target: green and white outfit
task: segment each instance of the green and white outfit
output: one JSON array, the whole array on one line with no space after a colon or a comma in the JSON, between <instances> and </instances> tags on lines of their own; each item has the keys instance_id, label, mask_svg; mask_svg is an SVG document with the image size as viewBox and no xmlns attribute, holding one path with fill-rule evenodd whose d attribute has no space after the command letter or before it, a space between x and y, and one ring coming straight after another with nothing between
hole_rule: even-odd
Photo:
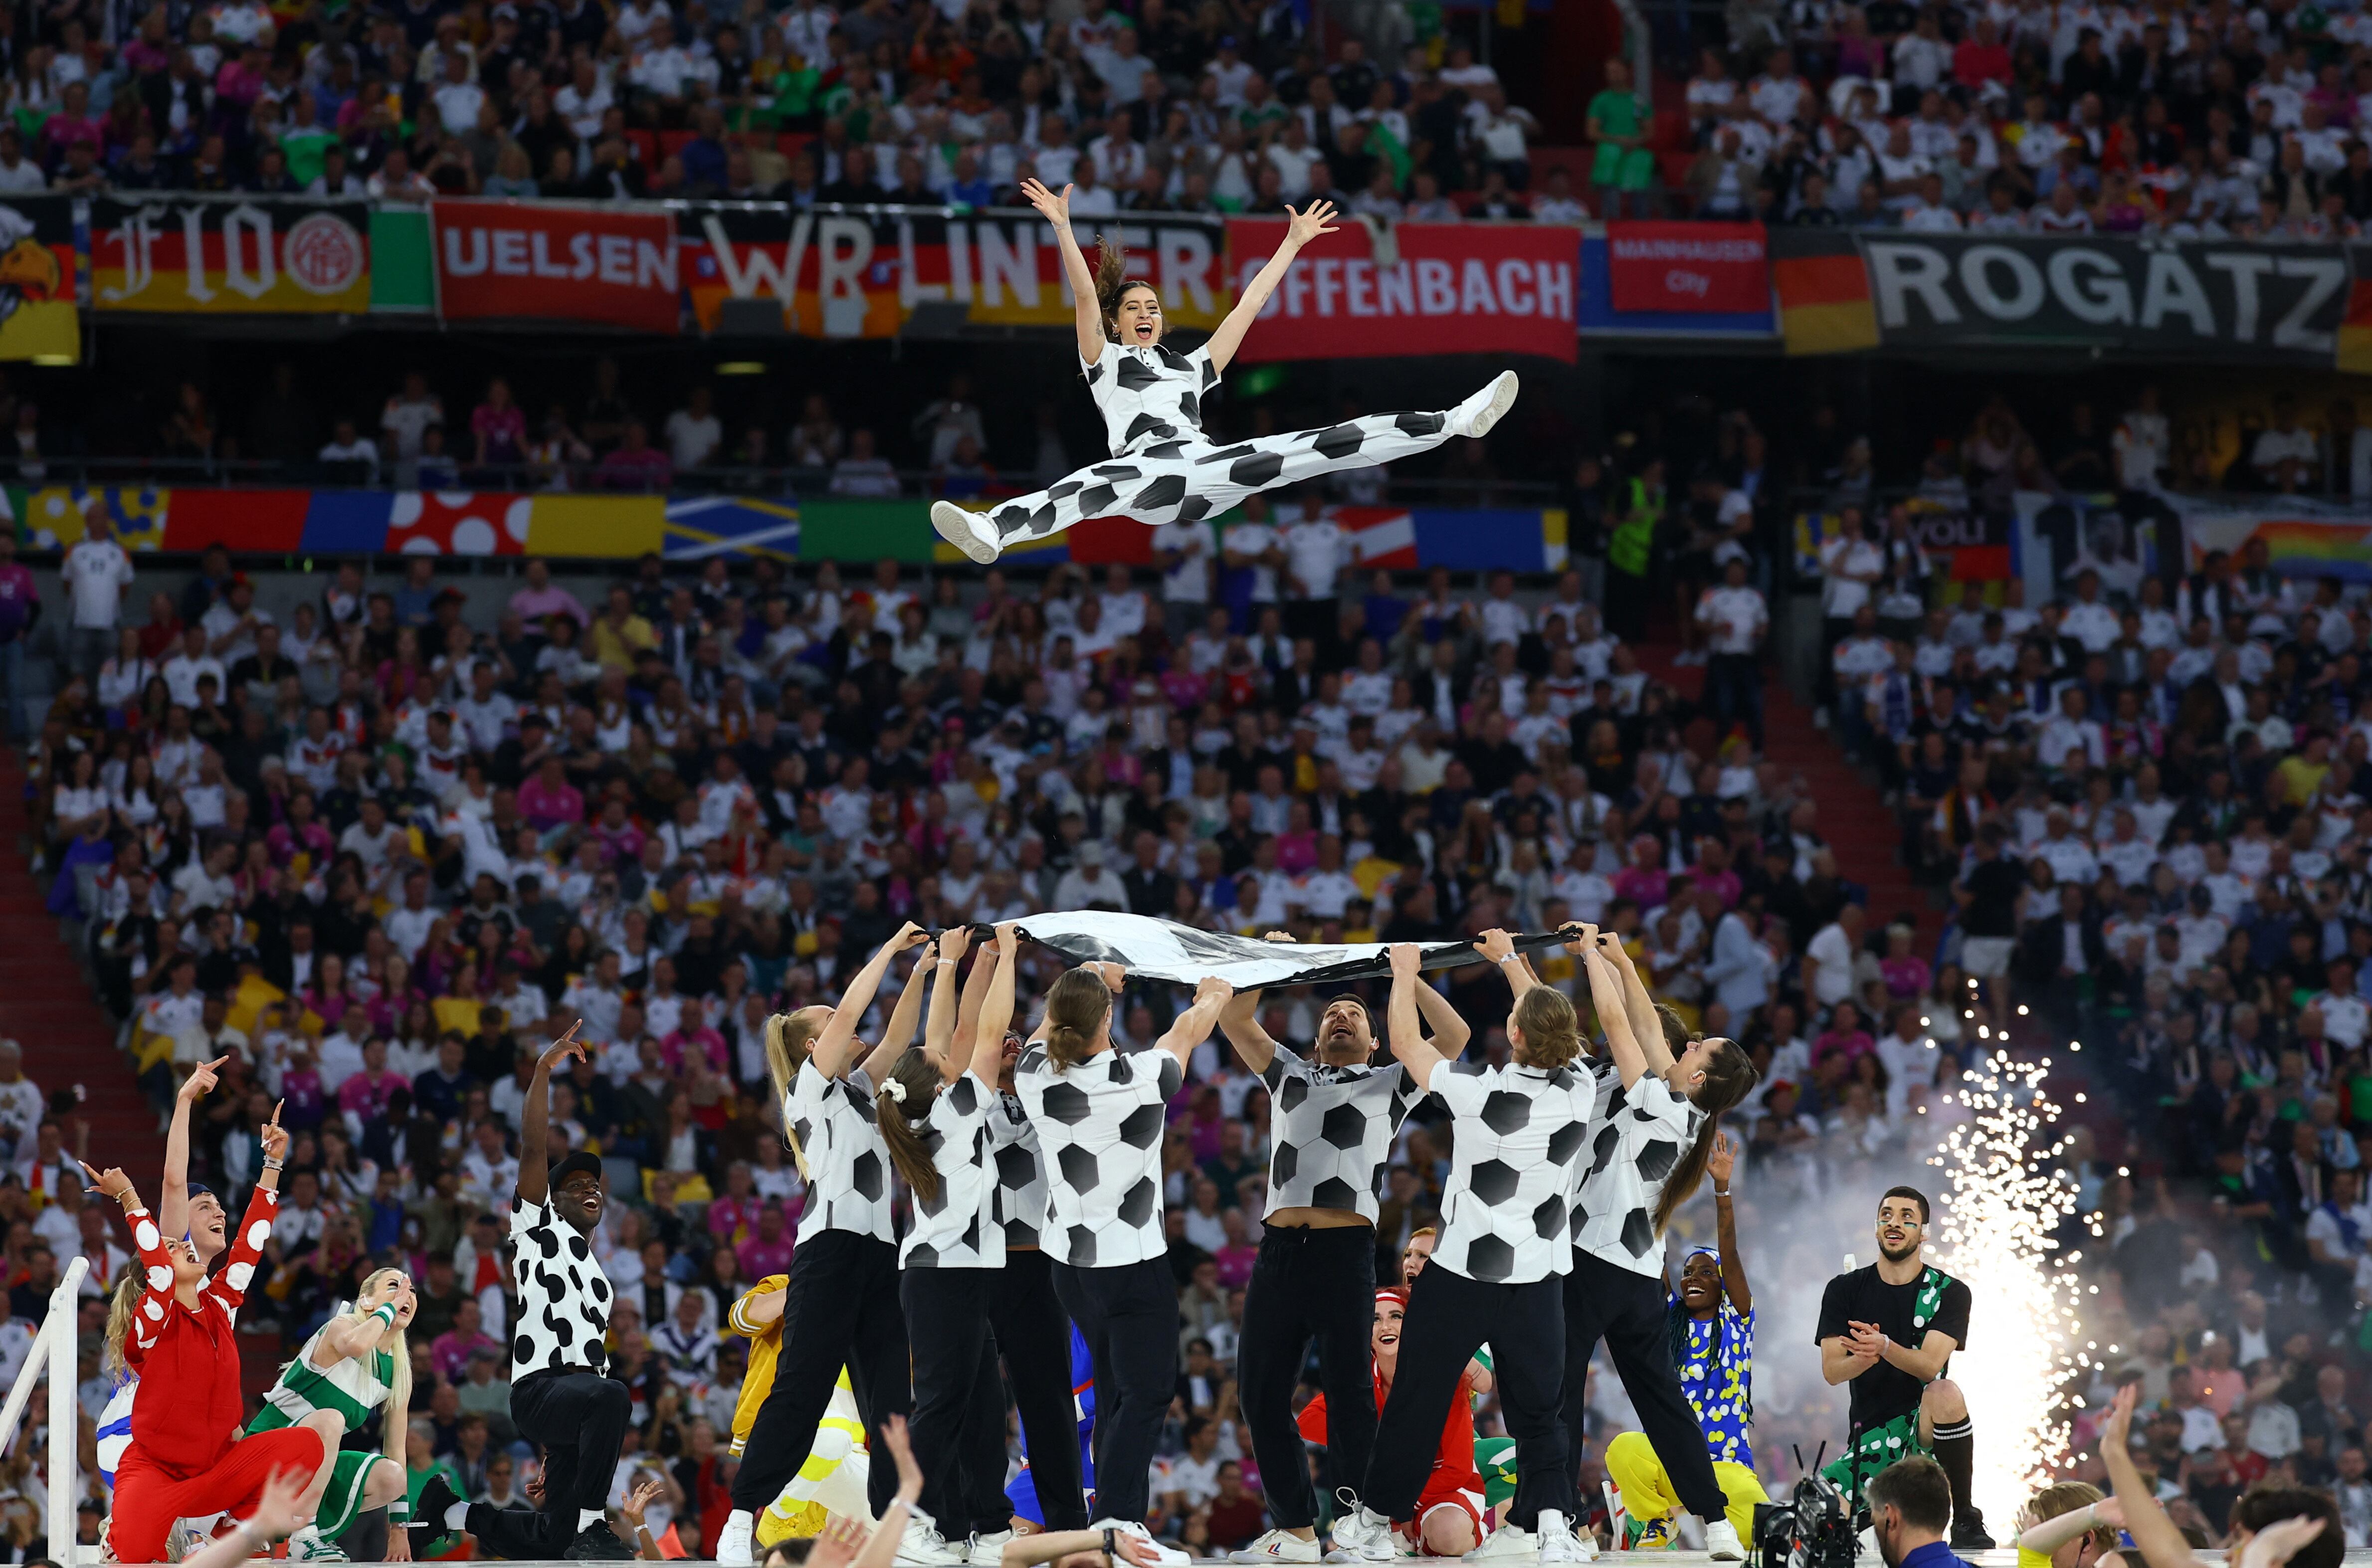
<instances>
[{"instance_id":1,"label":"green and white outfit","mask_svg":"<svg viewBox=\"0 0 2372 1568\"><path fill-rule=\"evenodd\" d=\"M394 1355L385 1350L340 1360L325 1370L313 1366L310 1357L320 1337L318 1332L284 1370L246 1430L249 1434L287 1427L320 1410L341 1416L347 1433L358 1432L390 1400L396 1366ZM367 1479L375 1466L395 1464L383 1452L340 1448L332 1459L331 1477L309 1530L324 1543L334 1542L361 1514ZM407 1498L401 1493L390 1505L390 1524L399 1528L408 1517Z\"/></svg>"},{"instance_id":2,"label":"green and white outfit","mask_svg":"<svg viewBox=\"0 0 2372 1568\"><path fill-rule=\"evenodd\" d=\"M1965 1283L1932 1266L1924 1266L1917 1279L1903 1285L1887 1285L1872 1265L1831 1279L1823 1301L1816 1340L1844 1334L1852 1321L1874 1323L1896 1344L1920 1346L1931 1330L1946 1333L1960 1347L1967 1343L1971 1294ZM1889 1464L1911 1456L1933 1456L1933 1445L1921 1437L1921 1381L1883 1362L1851 1381L1851 1408L1857 1438L1840 1458L1823 1466L1821 1475L1851 1493ZM1946 1376L1949 1361L1936 1375Z\"/></svg>"}]
</instances>

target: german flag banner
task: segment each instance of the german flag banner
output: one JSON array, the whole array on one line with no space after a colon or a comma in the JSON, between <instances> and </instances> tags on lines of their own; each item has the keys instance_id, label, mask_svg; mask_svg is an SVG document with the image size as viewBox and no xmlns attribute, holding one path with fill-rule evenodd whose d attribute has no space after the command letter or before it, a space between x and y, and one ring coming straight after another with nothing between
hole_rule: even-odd
<instances>
[{"instance_id":1,"label":"german flag banner","mask_svg":"<svg viewBox=\"0 0 2372 1568\"><path fill-rule=\"evenodd\" d=\"M2348 368L2359 358L2372 363L2372 298L2358 307L2352 246L2138 240L2120 236L2045 236L1789 228L1771 231L1783 337L1789 354L1825 354L1865 350L2097 350L2134 358L2222 359Z\"/></svg>"},{"instance_id":2,"label":"german flag banner","mask_svg":"<svg viewBox=\"0 0 2372 1568\"><path fill-rule=\"evenodd\" d=\"M1052 231L1035 212L692 202L670 203L686 295L701 331L715 335L791 335L829 338L952 335L968 328L1068 327L1075 310ZM1107 234L1129 251L1133 271L1161 288L1166 317L1177 327L1215 328L1232 303L1226 265L1226 226L1215 219L1131 213L1117 218L1077 222L1083 244Z\"/></svg>"},{"instance_id":3,"label":"german flag banner","mask_svg":"<svg viewBox=\"0 0 2372 1568\"><path fill-rule=\"evenodd\" d=\"M0 202L0 360L67 365L80 360L81 333L76 304L76 264L74 199L66 195L15 195Z\"/></svg>"},{"instance_id":4,"label":"german flag banner","mask_svg":"<svg viewBox=\"0 0 2372 1568\"><path fill-rule=\"evenodd\" d=\"M361 314L371 305L370 210L366 203L297 197L226 196L177 192L146 200L100 196L88 202L93 308L102 313L238 314Z\"/></svg>"}]
</instances>

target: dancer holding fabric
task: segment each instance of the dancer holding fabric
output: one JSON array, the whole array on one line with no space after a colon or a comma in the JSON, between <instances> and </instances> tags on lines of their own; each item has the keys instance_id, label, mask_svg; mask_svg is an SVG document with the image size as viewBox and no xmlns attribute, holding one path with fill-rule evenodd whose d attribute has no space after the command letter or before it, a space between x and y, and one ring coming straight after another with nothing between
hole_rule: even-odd
<instances>
[{"instance_id":1,"label":"dancer holding fabric","mask_svg":"<svg viewBox=\"0 0 2372 1568\"><path fill-rule=\"evenodd\" d=\"M1334 1414L1328 1422L1326 1471L1331 1490L1343 1505L1334 1527L1334 1545L1347 1551L1358 1546L1356 1502L1375 1442L1372 1408L1361 1397L1377 1363L1370 1334L1377 1307L1374 1275L1378 1188L1401 1123L1423 1093L1401 1063L1368 1064L1376 1044L1368 1010L1355 996L1336 996L1321 1015L1311 1060L1278 1045L1258 1023L1262 992L1239 993L1220 1016L1220 1027L1245 1065L1267 1086L1273 1112L1270 1179L1260 1247L1246 1292L1238 1357L1245 1418L1274 1527L1231 1557L1238 1562L1317 1562L1316 1508L1291 1400L1314 1341ZM1470 1032L1445 996L1422 986L1415 999L1443 1055L1455 1057L1464 1051Z\"/></svg>"},{"instance_id":2,"label":"dancer holding fabric","mask_svg":"<svg viewBox=\"0 0 2372 1568\"><path fill-rule=\"evenodd\" d=\"M1744 1100L1758 1076L1743 1049L1728 1039L1682 1040L1676 1056L1657 1009L1620 942L1587 924L1568 950L1582 960L1609 1052L1592 1066L1599 1097L1586 1156L1576 1171L1570 1218L1571 1267L1564 1280L1565 1347L1562 1415L1570 1465L1577 1463L1583 1432L1587 1367L1601 1340L1682 1506L1705 1522L1707 1552L1716 1562L1743 1560L1746 1550L1715 1472L1698 1418L1682 1393L1672 1356L1664 1278L1664 1233L1673 1213L1695 1192L1712 1156L1720 1114ZM1503 950L1504 941L1482 949L1501 961L1520 995L1534 982L1526 960Z\"/></svg>"},{"instance_id":3,"label":"dancer holding fabric","mask_svg":"<svg viewBox=\"0 0 2372 1568\"><path fill-rule=\"evenodd\" d=\"M1420 1085L1444 1100L1451 1112L1453 1166L1445 1190L1440 1243L1413 1286L1399 1366L1381 1416L1359 1507L1355 1554L1364 1561L1391 1561L1389 1523L1414 1518L1451 1406L1459 1399L1472 1353L1486 1341L1492 1343L1505 1425L1517 1446L1517 1487L1504 1527L1476 1551L1482 1557L1538 1555L1542 1563L1585 1562L1594 1553L1576 1531L1576 1466L1566 1463L1557 1409L1565 1345L1561 1276L1574 1265L1565 1237L1568 1196L1595 1103L1596 1081L1579 1064L1578 1020L1569 1000L1551 988L1533 985L1512 1006L1505 1026L1513 1059L1506 1067L1448 1058L1423 1036L1417 998L1421 950L1404 943L1390 948L1392 981L1388 1025L1392 1051Z\"/></svg>"},{"instance_id":4,"label":"dancer holding fabric","mask_svg":"<svg viewBox=\"0 0 2372 1568\"><path fill-rule=\"evenodd\" d=\"M844 1364L866 1423L868 1451L879 1453L882 1423L911 1407L908 1339L900 1301L890 1160L878 1122L876 1087L913 1039L924 991L916 973L899 996L878 1045L867 1048L855 1033L897 955L929 940L919 927L908 922L850 979L838 1006L813 1006L769 1018L765 1051L787 1139L808 1175L808 1188L781 1311L781 1336L772 1388L753 1420L732 1485L733 1507L718 1541L717 1561L723 1564L751 1564L757 1513L773 1504L809 1454ZM898 1480L889 1467L876 1464L868 1472L868 1495L877 1516L889 1508ZM912 1517L905 1527L911 1538L927 1527Z\"/></svg>"},{"instance_id":5,"label":"dancer holding fabric","mask_svg":"<svg viewBox=\"0 0 2372 1568\"><path fill-rule=\"evenodd\" d=\"M1321 200L1290 216L1286 238L1203 346L1183 354L1167 346L1159 291L1150 282L1127 276L1125 253L1112 238L1100 238L1098 263L1091 268L1072 229L1067 185L1058 195L1035 180L1024 180L1021 192L1052 225L1075 298L1082 373L1107 424L1110 459L1078 470L1050 488L975 514L944 500L930 512L936 533L980 564L1093 517L1124 516L1149 526L1200 521L1229 510L1250 495L1341 470L1371 467L1436 448L1454 437L1484 436L1504 416L1517 393L1517 377L1508 370L1451 410L1366 415L1336 425L1217 446L1202 432L1202 407L1302 248L1333 229L1334 207Z\"/></svg>"}]
</instances>

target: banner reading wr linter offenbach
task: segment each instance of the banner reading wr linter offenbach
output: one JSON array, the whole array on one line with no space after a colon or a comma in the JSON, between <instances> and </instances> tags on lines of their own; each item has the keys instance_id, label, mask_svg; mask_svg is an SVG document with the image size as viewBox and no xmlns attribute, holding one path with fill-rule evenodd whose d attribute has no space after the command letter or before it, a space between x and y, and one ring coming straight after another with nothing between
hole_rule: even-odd
<instances>
[{"instance_id":1,"label":"banner reading wr linter offenbach","mask_svg":"<svg viewBox=\"0 0 2372 1568\"><path fill-rule=\"evenodd\" d=\"M1527 353L1574 363L1577 356L1576 307L1579 230L1552 225L1397 225L1390 232L1389 256L1378 258L1364 225L1350 223L1302 252L1238 354L1245 361L1465 354ZM1227 222L1229 272L1238 290L1263 266L1285 234L1283 219L1237 219Z\"/></svg>"},{"instance_id":2,"label":"banner reading wr linter offenbach","mask_svg":"<svg viewBox=\"0 0 2372 1568\"><path fill-rule=\"evenodd\" d=\"M161 192L154 200L98 196L90 202L89 239L93 275L92 304L99 312L238 314L358 313L369 309L371 292L368 205L295 197L231 197Z\"/></svg>"},{"instance_id":3,"label":"banner reading wr linter offenbach","mask_svg":"<svg viewBox=\"0 0 2372 1568\"><path fill-rule=\"evenodd\" d=\"M542 319L587 322L671 335L680 329L681 308L674 225L664 209L499 201L439 200L431 204L438 312L445 319Z\"/></svg>"},{"instance_id":4,"label":"banner reading wr linter offenbach","mask_svg":"<svg viewBox=\"0 0 2372 1568\"><path fill-rule=\"evenodd\" d=\"M916 316L931 312L960 325L1070 328L1075 313L1052 231L1034 211L984 211L866 205L824 205L797 209L776 204L695 202L673 206L686 292L702 331L728 335L792 333L830 338L888 337L914 328ZM1084 246L1107 232L1129 251L1132 273L1148 278L1161 290L1166 317L1175 325L1207 331L1223 318L1230 303L1224 248L1227 229L1217 219L1163 215L1132 215L1079 226Z\"/></svg>"}]
</instances>

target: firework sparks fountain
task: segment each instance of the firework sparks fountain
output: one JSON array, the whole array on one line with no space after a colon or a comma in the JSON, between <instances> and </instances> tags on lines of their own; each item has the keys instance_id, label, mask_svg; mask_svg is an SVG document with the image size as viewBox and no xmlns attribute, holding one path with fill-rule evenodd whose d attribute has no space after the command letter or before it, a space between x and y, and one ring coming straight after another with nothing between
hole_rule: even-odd
<instances>
[{"instance_id":1,"label":"firework sparks fountain","mask_svg":"<svg viewBox=\"0 0 2372 1568\"><path fill-rule=\"evenodd\" d=\"M1989 1519L2007 1522L2038 1487L2064 1471L2069 1454L2060 1391L2087 1360L2077 1321L2081 1289L2070 1268L2081 1253L2061 1253L2054 1233L2077 1206L2076 1181L2051 1163L2064 1143L2054 1128L2062 1112L2044 1089L2051 1061L2018 1062L1998 1050L1981 1067L1966 1072L1955 1096L1971 1118L1953 1127L1930 1161L1945 1172L1940 1268L1967 1283L1971 1291L1971 1347L1952 1370L1965 1397L1975 1434L1974 1502Z\"/></svg>"}]
</instances>

